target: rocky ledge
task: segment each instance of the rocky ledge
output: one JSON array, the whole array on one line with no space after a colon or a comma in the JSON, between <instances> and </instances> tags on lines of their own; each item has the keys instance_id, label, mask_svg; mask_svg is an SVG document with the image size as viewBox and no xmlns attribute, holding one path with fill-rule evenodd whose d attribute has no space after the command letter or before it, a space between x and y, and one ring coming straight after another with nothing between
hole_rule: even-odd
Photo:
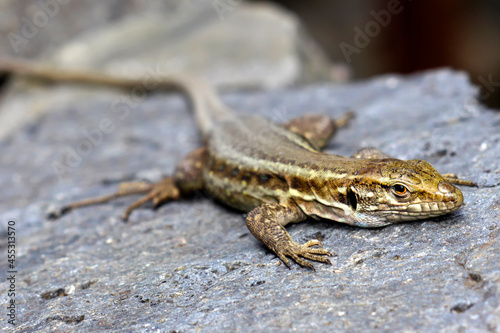
<instances>
[{"instance_id":1,"label":"rocky ledge","mask_svg":"<svg viewBox=\"0 0 500 333\"><path fill-rule=\"evenodd\" d=\"M124 105L116 112L116 102L127 98L129 91L107 94L63 107L53 106L54 110L1 141L0 208L3 254L7 253L7 221L14 221L16 254L14 282L5 268L0 273L3 316L2 329L14 328L6 322L9 288L15 287L16 332L86 331L173 331L177 332L322 331L364 331L491 332L500 330L500 195L500 114L483 107L476 99L477 92L464 73L443 69L406 77L391 75L353 84L311 86L293 90L226 94L224 100L238 111L260 113L281 121L311 111L339 115L348 109L356 110L357 118L332 141L326 151L348 156L363 146L374 146L399 159L427 159L441 172L453 172L480 185L476 188L462 188L466 205L453 215L374 229L362 229L326 221L310 221L287 227L294 240L301 242L320 237L325 247L335 252L331 266L316 263L316 272L294 265L290 270L248 233L241 215L202 196L189 200L167 204L154 211L147 205L133 213L128 224L118 219L123 210L134 198L123 198L112 203L76 210L55 221L45 218L48 211L70 201L113 192L118 182L133 179L155 180L172 171L182 157L201 143L194 122L181 97L157 93Z\"/></svg>"}]
</instances>

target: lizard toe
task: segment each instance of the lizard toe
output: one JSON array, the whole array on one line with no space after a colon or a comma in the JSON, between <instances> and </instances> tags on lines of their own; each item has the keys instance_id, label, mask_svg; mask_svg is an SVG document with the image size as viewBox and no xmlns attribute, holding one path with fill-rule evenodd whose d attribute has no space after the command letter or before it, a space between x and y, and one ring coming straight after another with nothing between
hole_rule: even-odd
<instances>
[{"instance_id":1,"label":"lizard toe","mask_svg":"<svg viewBox=\"0 0 500 333\"><path fill-rule=\"evenodd\" d=\"M315 271L313 264L299 257L299 255L295 254L291 254L290 256L295 262L301 266L309 268ZM302 253L301 256L303 256Z\"/></svg>"},{"instance_id":2,"label":"lizard toe","mask_svg":"<svg viewBox=\"0 0 500 333\"><path fill-rule=\"evenodd\" d=\"M331 263L329 259L325 257L319 255L308 253L303 253L302 256L307 259L324 263L331 265Z\"/></svg>"},{"instance_id":3,"label":"lizard toe","mask_svg":"<svg viewBox=\"0 0 500 333\"><path fill-rule=\"evenodd\" d=\"M288 258L283 254L279 253L277 253L278 256L283 263L290 269L291 269L290 262Z\"/></svg>"}]
</instances>

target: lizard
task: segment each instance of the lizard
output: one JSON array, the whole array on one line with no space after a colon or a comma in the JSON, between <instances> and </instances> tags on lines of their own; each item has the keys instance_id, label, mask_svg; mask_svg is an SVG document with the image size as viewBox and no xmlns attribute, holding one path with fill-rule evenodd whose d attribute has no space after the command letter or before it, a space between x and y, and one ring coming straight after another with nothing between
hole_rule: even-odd
<instances>
[{"instance_id":1,"label":"lizard","mask_svg":"<svg viewBox=\"0 0 500 333\"><path fill-rule=\"evenodd\" d=\"M328 154L321 151L338 129L347 125L354 113L348 112L336 120L322 114L307 114L280 125L261 115L237 113L222 102L214 90L202 80L183 75L171 75L160 79L157 89L182 91L190 101L203 138L203 146L188 154L177 166L173 174L154 184L140 181L122 183L114 194L67 204L53 218L80 207L108 202L118 197L143 194L141 198L128 206L122 217L126 221L132 212L144 203L151 201L155 207L167 202L187 197L197 191L205 190L222 203L247 213L245 221L250 233L276 254L287 267L291 267L290 258L301 266L314 269L313 261L330 264L331 253L316 238L303 244L295 242L285 228L287 224L300 222L309 218L331 220L359 227L380 227L405 221L431 218L455 211L463 205L463 194L455 185L476 186L472 182L460 179L452 174L441 174L427 161L418 159L404 160L393 158L375 148L363 148L350 157ZM70 81L126 87L141 86L140 80L118 78L88 71L65 71L19 60L3 59L0 63L0 72L18 74L57 82Z\"/></svg>"}]
</instances>

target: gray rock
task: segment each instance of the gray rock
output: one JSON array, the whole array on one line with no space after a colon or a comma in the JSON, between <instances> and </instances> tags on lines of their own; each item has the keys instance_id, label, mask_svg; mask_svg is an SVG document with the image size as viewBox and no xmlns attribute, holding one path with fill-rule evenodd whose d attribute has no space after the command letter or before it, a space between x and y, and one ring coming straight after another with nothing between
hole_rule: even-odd
<instances>
[{"instance_id":1,"label":"gray rock","mask_svg":"<svg viewBox=\"0 0 500 333\"><path fill-rule=\"evenodd\" d=\"M200 196L190 200L170 203L153 212L148 205L133 213L128 223L120 222L121 211L135 198L124 198L108 204L76 210L56 221L48 220L43 215L50 209L71 201L112 192L120 180L157 177L159 171L168 175L185 154L200 144L192 117L179 97L156 94L142 100L121 120L110 106L119 96L89 100L56 110L1 141L0 210L3 232L1 244L5 250L7 221L15 220L17 253L16 298L17 332L88 331L115 331L244 332L267 331L286 332L349 331L494 332L500 329L499 191L500 177L500 115L481 106L475 100L477 89L471 86L465 74L444 69L407 77L387 76L360 83L338 86L323 85L284 91L225 95L225 101L238 110L263 114L280 121L311 111L323 111L335 117L348 109L356 110L358 117L332 141L327 151L348 155L363 146L376 146L395 157L427 159L441 172L454 172L479 184L478 188L462 188L466 205L455 214L377 229L361 229L327 221L299 223L288 228L293 238L300 242L320 237L326 248L336 251L332 266L316 263L316 273L294 265L291 271L249 234L240 214ZM88 153L61 172L53 171L54 162L63 163L68 150L86 149ZM94 138L95 144L87 144L82 129L94 133L106 117L114 130ZM8 284L5 269L0 272L0 291L5 317ZM12 329L3 319L1 328Z\"/></svg>"}]
</instances>

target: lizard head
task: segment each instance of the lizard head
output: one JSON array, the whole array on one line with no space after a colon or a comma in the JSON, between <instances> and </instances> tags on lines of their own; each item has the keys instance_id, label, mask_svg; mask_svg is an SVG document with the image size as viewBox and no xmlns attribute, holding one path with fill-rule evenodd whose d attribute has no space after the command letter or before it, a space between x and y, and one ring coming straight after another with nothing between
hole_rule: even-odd
<instances>
[{"instance_id":1,"label":"lizard head","mask_svg":"<svg viewBox=\"0 0 500 333\"><path fill-rule=\"evenodd\" d=\"M384 159L380 160L373 160L364 168L358 171L346 191L347 200L352 209L348 222L362 227L376 227L406 221L433 217L449 213L458 209L463 204L463 196L460 190L445 180L434 168L430 163L422 160L413 160L405 161L394 159Z\"/></svg>"}]
</instances>

